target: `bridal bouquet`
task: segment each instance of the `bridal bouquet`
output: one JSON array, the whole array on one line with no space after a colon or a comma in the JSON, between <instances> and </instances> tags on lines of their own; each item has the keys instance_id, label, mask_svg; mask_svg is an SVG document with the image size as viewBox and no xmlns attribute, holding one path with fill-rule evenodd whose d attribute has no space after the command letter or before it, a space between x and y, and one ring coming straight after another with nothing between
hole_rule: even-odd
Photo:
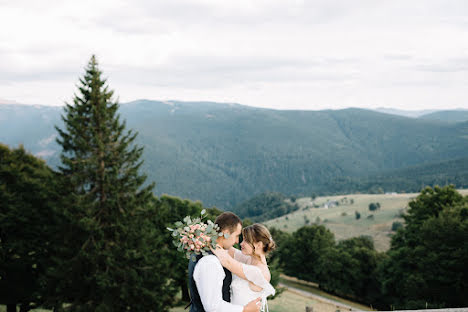
<instances>
[{"instance_id":1,"label":"bridal bouquet","mask_svg":"<svg viewBox=\"0 0 468 312\"><path fill-rule=\"evenodd\" d=\"M172 232L173 239L173 243L179 252L182 252L186 254L187 259L191 258L194 262L196 256L201 254L205 256L210 249L210 246L216 249L216 241L218 237L224 235L226 239L230 235L221 233L218 225L209 220L205 223L203 222L206 212L205 208L201 212L201 216L192 220L190 216L186 216L183 220L183 222L179 221L175 223L175 229L169 228L166 229Z\"/></svg>"}]
</instances>

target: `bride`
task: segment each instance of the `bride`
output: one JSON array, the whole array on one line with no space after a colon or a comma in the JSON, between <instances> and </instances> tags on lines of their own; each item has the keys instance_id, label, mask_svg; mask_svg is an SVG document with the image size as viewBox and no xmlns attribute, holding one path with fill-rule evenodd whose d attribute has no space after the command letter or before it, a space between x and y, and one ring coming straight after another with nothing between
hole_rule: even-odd
<instances>
[{"instance_id":1,"label":"bride","mask_svg":"<svg viewBox=\"0 0 468 312\"><path fill-rule=\"evenodd\" d=\"M269 310L266 301L267 297L276 293L270 282L271 276L266 259L266 255L275 248L275 244L267 228L260 224L254 224L246 227L242 230L243 240L240 245L242 250L232 247L228 250L223 249L219 244L213 252L219 259L223 267L224 267L233 273L233 277L231 285L231 304L245 305L258 297L262 297L262 306L261 311Z\"/></svg>"}]
</instances>

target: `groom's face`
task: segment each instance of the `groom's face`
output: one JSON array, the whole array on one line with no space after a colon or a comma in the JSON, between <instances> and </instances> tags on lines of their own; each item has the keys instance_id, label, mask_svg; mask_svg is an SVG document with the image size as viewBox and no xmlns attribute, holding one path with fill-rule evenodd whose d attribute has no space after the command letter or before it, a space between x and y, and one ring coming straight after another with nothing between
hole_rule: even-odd
<instances>
[{"instance_id":1,"label":"groom's face","mask_svg":"<svg viewBox=\"0 0 468 312\"><path fill-rule=\"evenodd\" d=\"M229 231L226 232L230 235L229 236L226 240L226 238L224 238L223 245L222 243L224 249L228 249L232 247L233 245L238 243L239 241L239 237L241 233L242 227L241 223L237 224L237 227L233 233L229 233Z\"/></svg>"}]
</instances>

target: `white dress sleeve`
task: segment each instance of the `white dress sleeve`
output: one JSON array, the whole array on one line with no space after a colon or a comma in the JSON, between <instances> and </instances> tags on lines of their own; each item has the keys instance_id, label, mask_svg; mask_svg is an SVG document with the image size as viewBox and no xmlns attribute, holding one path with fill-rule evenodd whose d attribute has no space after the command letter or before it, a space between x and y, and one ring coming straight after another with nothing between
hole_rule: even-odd
<instances>
[{"instance_id":1,"label":"white dress sleeve","mask_svg":"<svg viewBox=\"0 0 468 312\"><path fill-rule=\"evenodd\" d=\"M249 264L251 263L251 257L247 255L245 255L239 250L235 248L234 249L234 256L233 258L238 261L242 263Z\"/></svg>"},{"instance_id":2,"label":"white dress sleeve","mask_svg":"<svg viewBox=\"0 0 468 312\"><path fill-rule=\"evenodd\" d=\"M258 286L262 288L261 294L262 300L262 306L261 311L265 311L265 307L268 311L267 301L266 298L271 295L275 295L275 290L273 286L266 280L261 270L257 267L252 265L242 264L243 271L248 281L249 281Z\"/></svg>"}]
</instances>

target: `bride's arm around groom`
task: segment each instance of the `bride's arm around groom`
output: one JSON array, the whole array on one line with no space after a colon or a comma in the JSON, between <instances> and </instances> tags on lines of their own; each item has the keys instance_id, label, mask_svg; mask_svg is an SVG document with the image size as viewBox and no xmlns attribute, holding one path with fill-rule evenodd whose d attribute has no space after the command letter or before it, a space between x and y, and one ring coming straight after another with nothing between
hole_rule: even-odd
<instances>
[{"instance_id":1,"label":"bride's arm around groom","mask_svg":"<svg viewBox=\"0 0 468 312\"><path fill-rule=\"evenodd\" d=\"M195 268L193 276L197 286L201 301L206 312L248 312L259 311L261 298L258 298L245 306L235 305L223 300L222 293L223 280L225 277L224 271L217 257L213 255L203 257L199 260Z\"/></svg>"}]
</instances>

